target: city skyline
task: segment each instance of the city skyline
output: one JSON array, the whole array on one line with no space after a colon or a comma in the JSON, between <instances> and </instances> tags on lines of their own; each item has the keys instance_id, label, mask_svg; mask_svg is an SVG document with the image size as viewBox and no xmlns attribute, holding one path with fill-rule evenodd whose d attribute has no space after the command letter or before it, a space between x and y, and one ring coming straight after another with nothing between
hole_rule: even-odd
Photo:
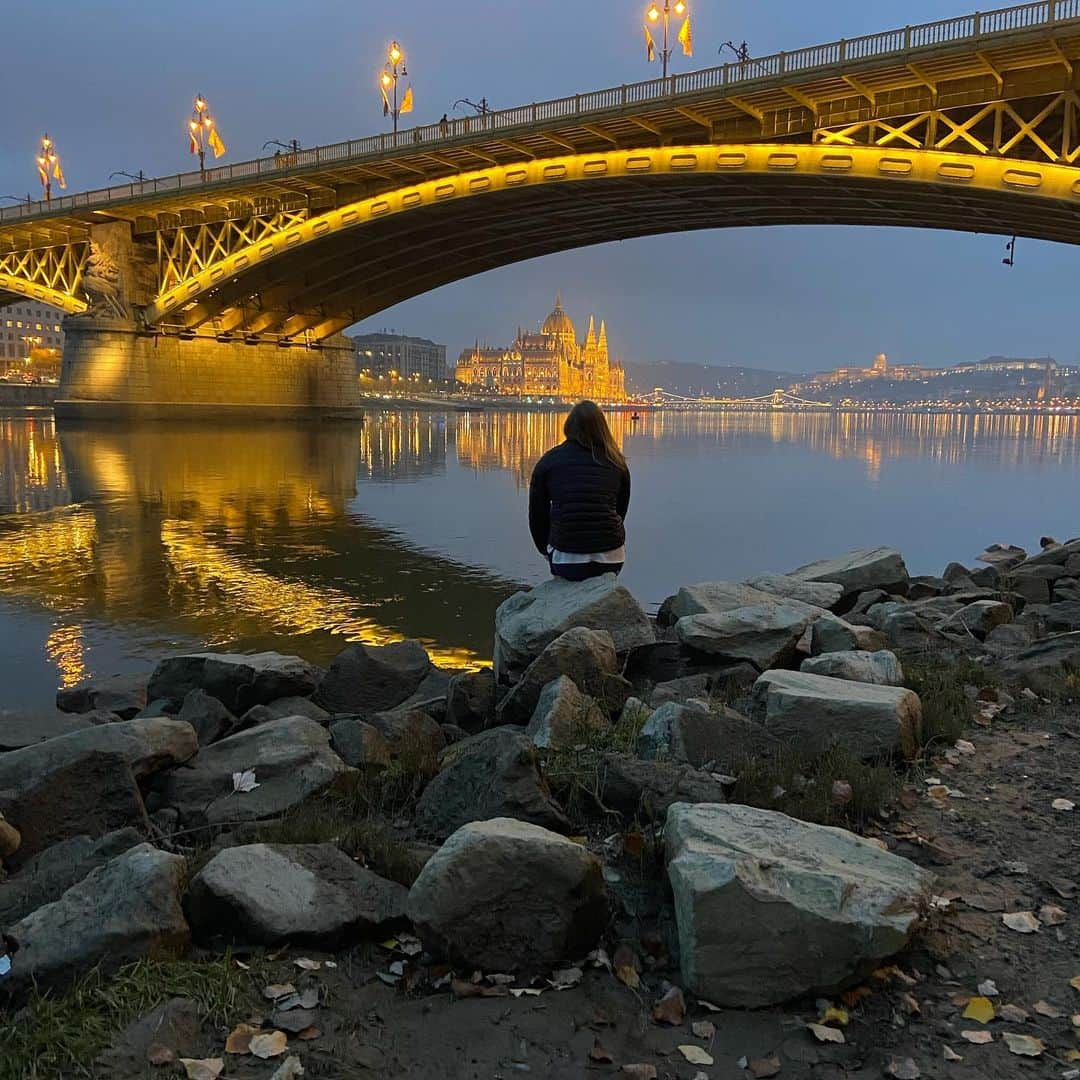
<instances>
[{"instance_id":1,"label":"city skyline","mask_svg":"<svg viewBox=\"0 0 1080 1080\"><path fill-rule=\"evenodd\" d=\"M222 5L209 26L170 0L147 10L124 0L108 0L94 9L21 9L6 15L6 66L15 85L35 85L34 97L9 120L0 152L0 196L36 190L34 154L44 130L54 137L71 191L103 186L115 170L158 176L192 168L184 131L195 92L206 94L229 150L226 163L260 155L268 139L314 145L384 129L376 81L387 42L398 38L406 51L417 107L408 122L434 122L460 98L488 99L496 108L657 75L645 62L640 26L644 3L604 0L562 22L546 10L515 11L481 0L451 10L420 0L387 11L359 12L337 2L316 3L302 25L284 21L289 8L269 0L254 37L243 5ZM883 350L903 362L937 366L990 355L1052 355L1067 365L1080 359L1069 330L1069 288L1076 255L1065 247L1021 239L1014 269L1001 266L1002 238L910 230L803 227L702 232L630 241L551 256L465 280L380 313L353 328L361 334L389 326L447 341L452 355L479 336L497 341L504 326L523 323L560 287L610 314L613 350L633 362L671 358L807 372L870 358ZM674 71L715 65L720 42L746 40L756 55L967 12L974 4L931 0L863 6L838 0L808 10L792 2L736 7L694 0L694 60L675 55ZM36 59L43 38L49 42L50 78L40 80ZM84 77L88 54L100 59L94 80ZM147 48L146 41L172 41L170 49Z\"/></svg>"}]
</instances>

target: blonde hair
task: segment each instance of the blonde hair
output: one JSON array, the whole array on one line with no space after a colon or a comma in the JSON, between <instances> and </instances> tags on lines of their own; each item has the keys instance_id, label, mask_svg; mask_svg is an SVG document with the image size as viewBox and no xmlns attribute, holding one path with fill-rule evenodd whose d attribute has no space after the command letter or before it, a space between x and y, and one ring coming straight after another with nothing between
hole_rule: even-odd
<instances>
[{"instance_id":1,"label":"blonde hair","mask_svg":"<svg viewBox=\"0 0 1080 1080\"><path fill-rule=\"evenodd\" d=\"M625 471L628 467L624 456L616 443L602 411L594 402L585 399L573 407L564 424L564 434L568 440L576 441L591 451L595 460L599 461L601 457L617 467Z\"/></svg>"}]
</instances>

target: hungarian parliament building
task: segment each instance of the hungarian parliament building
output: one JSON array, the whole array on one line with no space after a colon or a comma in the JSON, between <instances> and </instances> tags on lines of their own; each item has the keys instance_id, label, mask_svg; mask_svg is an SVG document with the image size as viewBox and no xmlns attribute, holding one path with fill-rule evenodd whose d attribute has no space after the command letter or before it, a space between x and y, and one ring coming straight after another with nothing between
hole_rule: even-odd
<instances>
[{"instance_id":1,"label":"hungarian parliament building","mask_svg":"<svg viewBox=\"0 0 1080 1080\"><path fill-rule=\"evenodd\" d=\"M555 308L542 325L539 333L523 333L520 329L513 345L508 348L475 347L462 352L456 367L456 380L468 388L504 395L574 399L590 398L605 403L626 401L624 371L620 362L610 360L605 323L601 321L598 335L592 316L584 342L579 342L575 327L557 296Z\"/></svg>"}]
</instances>

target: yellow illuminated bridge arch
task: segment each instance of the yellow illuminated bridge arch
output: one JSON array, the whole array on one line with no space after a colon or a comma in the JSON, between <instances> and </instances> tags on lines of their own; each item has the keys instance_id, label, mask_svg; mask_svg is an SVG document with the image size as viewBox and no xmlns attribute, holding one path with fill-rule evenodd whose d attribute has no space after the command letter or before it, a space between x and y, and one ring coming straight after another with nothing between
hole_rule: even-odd
<instances>
[{"instance_id":1,"label":"yellow illuminated bridge arch","mask_svg":"<svg viewBox=\"0 0 1080 1080\"><path fill-rule=\"evenodd\" d=\"M1080 242L1080 167L1007 158L888 147L752 143L743 145L695 145L583 154L522 161L405 186L334 209L232 253L158 296L145 312L148 323L181 323L192 328L212 321L221 330L274 330L324 337L396 303L453 281L542 254L634 237L706 228L803 224L909 226L1021 236L1074 244Z\"/></svg>"}]
</instances>

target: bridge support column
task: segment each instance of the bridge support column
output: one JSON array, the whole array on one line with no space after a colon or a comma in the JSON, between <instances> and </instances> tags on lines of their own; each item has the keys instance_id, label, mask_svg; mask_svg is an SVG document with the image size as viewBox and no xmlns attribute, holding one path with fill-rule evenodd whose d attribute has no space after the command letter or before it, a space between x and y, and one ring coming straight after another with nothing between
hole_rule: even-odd
<instances>
[{"instance_id":1,"label":"bridge support column","mask_svg":"<svg viewBox=\"0 0 1080 1080\"><path fill-rule=\"evenodd\" d=\"M361 408L352 344L341 334L324 342L322 348L280 347L275 343L245 344L237 340L222 342L211 336L185 338L141 331L131 319L77 316L64 321L65 345L56 414L58 418L261 416L284 419L357 414Z\"/></svg>"}]
</instances>

